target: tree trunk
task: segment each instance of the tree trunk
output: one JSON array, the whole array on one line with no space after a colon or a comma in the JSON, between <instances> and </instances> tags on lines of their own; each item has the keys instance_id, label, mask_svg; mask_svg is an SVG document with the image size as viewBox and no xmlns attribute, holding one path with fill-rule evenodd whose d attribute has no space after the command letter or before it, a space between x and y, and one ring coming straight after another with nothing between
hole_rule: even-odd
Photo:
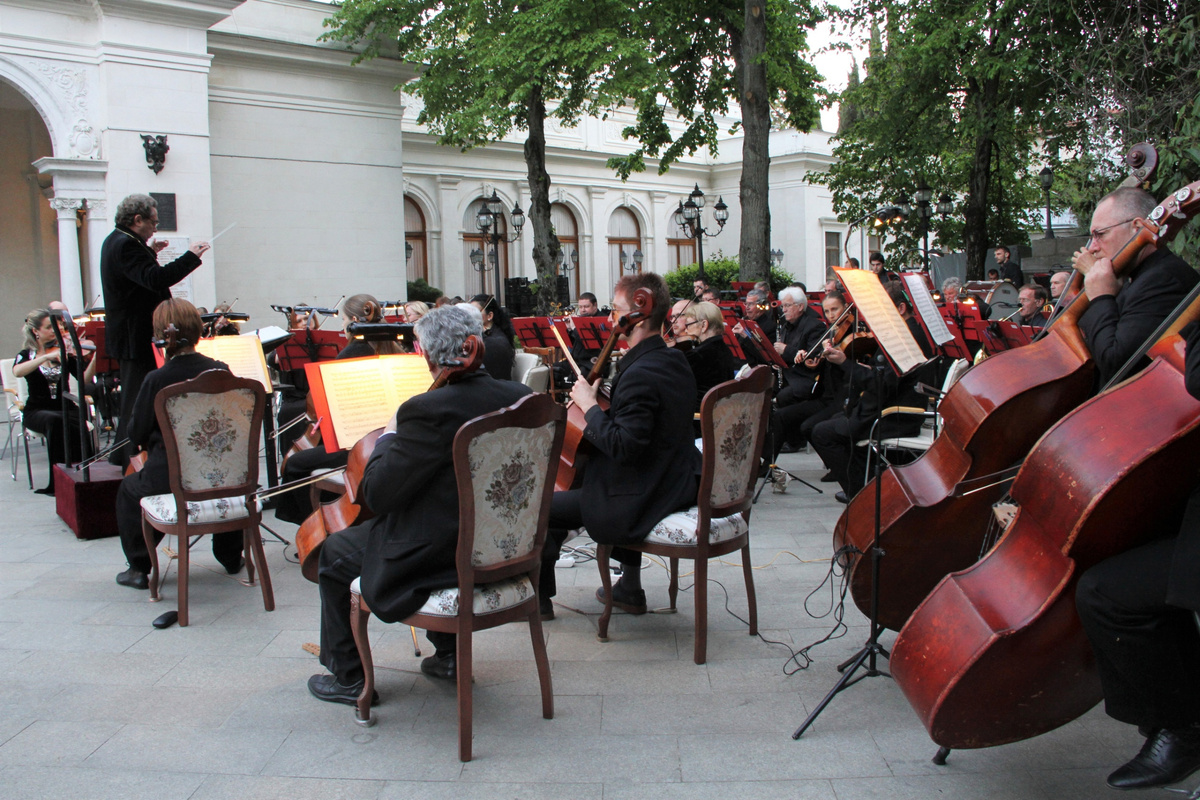
<instances>
[{"instance_id":1,"label":"tree trunk","mask_svg":"<svg viewBox=\"0 0 1200 800\"><path fill-rule=\"evenodd\" d=\"M964 236L966 255L966 280L981 280L985 278L984 267L989 246L987 225L992 156L995 145L995 124L996 102L999 88L998 79L988 78L973 87L978 130L969 179L968 195L964 212Z\"/></svg>"},{"instance_id":2,"label":"tree trunk","mask_svg":"<svg viewBox=\"0 0 1200 800\"><path fill-rule=\"evenodd\" d=\"M562 249L551 225L549 190L551 181L546 166L544 126L546 110L540 86L534 86L528 104L528 135L524 148L530 194L530 202L528 216L533 235L533 255L539 289L536 296L536 314L548 315L557 299L557 281L556 269Z\"/></svg>"},{"instance_id":3,"label":"tree trunk","mask_svg":"<svg viewBox=\"0 0 1200 800\"><path fill-rule=\"evenodd\" d=\"M744 136L740 196L741 223L739 253L741 281L765 280L769 277L770 221L768 194L770 112L767 93L766 70L762 61L766 47L766 8L763 0L745 0L745 24L739 48L738 37L733 37L734 53L739 81Z\"/></svg>"}]
</instances>

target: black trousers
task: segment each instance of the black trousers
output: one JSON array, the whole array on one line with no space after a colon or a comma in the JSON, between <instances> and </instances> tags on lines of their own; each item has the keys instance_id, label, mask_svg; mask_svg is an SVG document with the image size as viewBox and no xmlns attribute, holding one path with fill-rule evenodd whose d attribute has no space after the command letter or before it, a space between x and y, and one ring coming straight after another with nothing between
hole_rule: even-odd
<instances>
[{"instance_id":1,"label":"black trousers","mask_svg":"<svg viewBox=\"0 0 1200 800\"><path fill-rule=\"evenodd\" d=\"M149 573L151 568L150 558L142 532L140 500L144 497L170 493L170 487L166 469L148 468L125 477L121 482L116 501L116 515L122 547L129 566L143 573ZM212 535L212 552L221 565L234 565L242 555L243 535L240 531ZM156 532L155 542L161 541L163 535Z\"/></svg>"},{"instance_id":2,"label":"black trousers","mask_svg":"<svg viewBox=\"0 0 1200 800\"><path fill-rule=\"evenodd\" d=\"M129 424L137 396L147 375L157 367L154 361L152 357L148 361L133 359L120 359L120 380L121 402L120 414L116 434L116 441L120 442L127 437ZM128 465L131 455L130 449L126 446L117 449L108 457L111 463L123 468Z\"/></svg>"},{"instance_id":3,"label":"black trousers","mask_svg":"<svg viewBox=\"0 0 1200 800\"><path fill-rule=\"evenodd\" d=\"M829 418L816 424L812 429L809 441L837 480L848 497L853 497L865 485L865 473L867 465L868 447L855 447L856 442L867 439L870 435L874 417L861 417L855 414L848 417L840 413L836 413ZM919 433L923 420L920 416L899 414L882 419L879 425L878 436L883 439L914 435Z\"/></svg>"},{"instance_id":4,"label":"black trousers","mask_svg":"<svg viewBox=\"0 0 1200 800\"><path fill-rule=\"evenodd\" d=\"M360 525L351 527L329 536L322 545L318 563L318 582L321 600L321 626L320 661L337 679L342 686L354 686L364 682L365 675L353 636L350 614L350 584L361 575L368 535L368 526ZM456 634L426 630L426 637L435 648L437 655L443 657L456 652Z\"/></svg>"},{"instance_id":5,"label":"black trousers","mask_svg":"<svg viewBox=\"0 0 1200 800\"><path fill-rule=\"evenodd\" d=\"M812 426L808 426L808 433L804 428L804 424L812 417L819 414L832 406L832 402L818 397L779 407L773 413L773 420L777 425L779 433L776 439L773 456L777 457L784 442L802 446L807 440Z\"/></svg>"},{"instance_id":6,"label":"black trousers","mask_svg":"<svg viewBox=\"0 0 1200 800\"><path fill-rule=\"evenodd\" d=\"M307 477L318 469L331 469L347 465L350 451L340 450L329 455L322 446L290 454L283 469L282 482L285 483ZM310 486L306 485L283 493L277 497L276 515L279 519L300 525L314 510L310 498Z\"/></svg>"},{"instance_id":7,"label":"black trousers","mask_svg":"<svg viewBox=\"0 0 1200 800\"><path fill-rule=\"evenodd\" d=\"M64 440L63 414L60 409L47 409L26 411L23 417L24 428L45 435L49 460L50 485L53 483L53 465L57 463L65 463L67 448L69 444L72 461L76 462L82 458L90 455L90 443L85 452L80 443L78 429L80 420L78 408L73 404L68 404L68 429Z\"/></svg>"},{"instance_id":8,"label":"black trousers","mask_svg":"<svg viewBox=\"0 0 1200 800\"><path fill-rule=\"evenodd\" d=\"M583 526L582 489L554 492L549 518L548 533L544 548L539 583L539 598L553 598L556 594L555 564L560 551L570 531ZM612 549L612 557L626 568L639 570L641 562L641 553L616 546Z\"/></svg>"},{"instance_id":9,"label":"black trousers","mask_svg":"<svg viewBox=\"0 0 1200 800\"><path fill-rule=\"evenodd\" d=\"M1172 538L1145 545L1106 560L1088 570L1079 581L1076 592L1076 603L1082 623L1095 652L1104 694L1106 712L1115 719L1135 725L1176 729L1200 722L1200 676L1196 666L1200 661L1200 632L1192 610L1170 605L1166 601L1169 572L1176 541Z\"/></svg>"}]
</instances>

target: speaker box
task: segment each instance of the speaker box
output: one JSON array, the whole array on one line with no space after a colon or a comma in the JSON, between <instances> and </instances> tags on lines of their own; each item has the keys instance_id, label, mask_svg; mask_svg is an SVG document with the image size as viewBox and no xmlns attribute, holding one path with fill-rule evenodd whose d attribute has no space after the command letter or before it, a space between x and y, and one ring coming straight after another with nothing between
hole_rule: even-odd
<instances>
[{"instance_id":1,"label":"speaker box","mask_svg":"<svg viewBox=\"0 0 1200 800\"><path fill-rule=\"evenodd\" d=\"M90 479L85 481L83 471L76 471L73 467L65 468L61 463L53 466L56 507L56 511L80 540L89 540L118 535L118 531L115 507L116 496L123 476L123 469L104 461L89 466Z\"/></svg>"}]
</instances>

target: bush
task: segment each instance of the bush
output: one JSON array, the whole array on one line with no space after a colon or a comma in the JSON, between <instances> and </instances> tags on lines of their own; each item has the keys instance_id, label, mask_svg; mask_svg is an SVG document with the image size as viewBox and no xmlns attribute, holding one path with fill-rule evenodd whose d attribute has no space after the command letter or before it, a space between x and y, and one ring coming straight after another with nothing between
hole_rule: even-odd
<instances>
[{"instance_id":1,"label":"bush","mask_svg":"<svg viewBox=\"0 0 1200 800\"><path fill-rule=\"evenodd\" d=\"M422 301L432 305L443 294L440 289L429 285L422 277L414 281L408 281L407 286L407 299L410 301Z\"/></svg>"},{"instance_id":2,"label":"bush","mask_svg":"<svg viewBox=\"0 0 1200 800\"><path fill-rule=\"evenodd\" d=\"M709 286L719 291L731 289L733 281L740 281L740 266L737 257L726 257L719 250L716 257L705 260L705 275ZM687 298L692 296L692 286L699 272L697 264L681 266L663 276L673 297ZM769 279L771 290L777 295L780 290L795 280L790 273L780 268L772 267Z\"/></svg>"}]
</instances>

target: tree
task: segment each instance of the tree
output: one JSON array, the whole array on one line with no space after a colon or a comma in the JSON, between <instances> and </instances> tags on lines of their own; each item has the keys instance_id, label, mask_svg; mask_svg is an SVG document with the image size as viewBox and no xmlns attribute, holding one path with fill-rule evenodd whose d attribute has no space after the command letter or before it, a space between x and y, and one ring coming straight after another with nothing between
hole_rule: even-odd
<instances>
[{"instance_id":1,"label":"tree","mask_svg":"<svg viewBox=\"0 0 1200 800\"><path fill-rule=\"evenodd\" d=\"M323 38L345 42L360 49L354 64L384 54L425 65L419 77L404 88L425 103L417 121L430 127L441 143L467 149L498 141L516 129L528 132L524 148L530 195L529 218L534 240L533 253L540 287L553 287L561 249L550 224L549 175L546 168L544 126L547 114L572 127L584 115L599 115L650 83L654 72L631 5L614 0L548 0L507 4L475 0L345 0L325 23L329 30ZM555 293L543 290L537 295L538 313L548 313Z\"/></svg>"},{"instance_id":2,"label":"tree","mask_svg":"<svg viewBox=\"0 0 1200 800\"><path fill-rule=\"evenodd\" d=\"M642 6L642 37L653 44L655 81L632 97L637 113L636 123L623 131L624 137L638 139L639 147L627 156L610 159L610 164L623 179L645 169L645 157L659 158L659 174L665 173L676 160L706 147L715 154L720 126L717 117L728 113L731 102L740 105L744 132L740 198L742 214L739 258L743 280L757 280L769 275L770 224L768 207L769 137L772 108L781 109L789 125L808 131L819 119L816 86L820 75L802 58L807 49L806 33L821 17L806 0L650 0ZM669 106L687 126L677 137L670 131L666 110Z\"/></svg>"}]
</instances>

